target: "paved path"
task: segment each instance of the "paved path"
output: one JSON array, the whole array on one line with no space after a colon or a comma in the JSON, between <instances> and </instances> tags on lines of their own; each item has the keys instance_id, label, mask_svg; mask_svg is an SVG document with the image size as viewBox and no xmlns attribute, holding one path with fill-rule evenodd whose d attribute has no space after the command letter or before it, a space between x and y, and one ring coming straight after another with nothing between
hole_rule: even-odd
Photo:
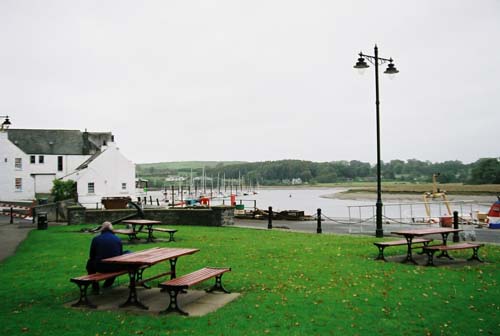
<instances>
[{"instance_id":1,"label":"paved path","mask_svg":"<svg viewBox=\"0 0 500 336\"><path fill-rule=\"evenodd\" d=\"M14 223L10 225L10 218L6 216L0 216L0 261L2 261L6 258L14 254L17 247L27 236L29 232L36 227L31 220L27 220L14 218Z\"/></svg>"}]
</instances>

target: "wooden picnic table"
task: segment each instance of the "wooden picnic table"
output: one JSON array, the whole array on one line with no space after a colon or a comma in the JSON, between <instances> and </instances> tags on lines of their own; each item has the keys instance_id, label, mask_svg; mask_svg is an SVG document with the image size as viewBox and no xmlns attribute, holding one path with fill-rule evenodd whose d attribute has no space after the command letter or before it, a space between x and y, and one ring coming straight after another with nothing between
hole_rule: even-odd
<instances>
[{"instance_id":1,"label":"wooden picnic table","mask_svg":"<svg viewBox=\"0 0 500 336\"><path fill-rule=\"evenodd\" d=\"M145 225L148 231L148 236L146 240L146 242L152 242L154 241L153 232L153 226L161 224L161 221L152 220L144 219L132 219L128 220L123 220L122 223L127 224L131 224L133 232L136 234L141 231ZM140 225L139 229L135 229L137 225Z\"/></svg>"},{"instance_id":2,"label":"wooden picnic table","mask_svg":"<svg viewBox=\"0 0 500 336\"><path fill-rule=\"evenodd\" d=\"M157 247L149 249L117 256L111 258L103 259L102 262L122 265L128 270L129 278L129 295L127 301L123 303L120 307L132 305L139 307L143 309L149 309L138 300L136 288L138 284L144 285L147 281L166 275L170 274L171 279L176 278L176 266L178 258L185 255L190 255L199 251L199 249L191 248L170 248ZM144 269L167 260L170 262L170 271L152 277L143 281L142 276Z\"/></svg>"},{"instance_id":3,"label":"wooden picnic table","mask_svg":"<svg viewBox=\"0 0 500 336\"><path fill-rule=\"evenodd\" d=\"M414 237L420 237L428 235L437 234L441 234L442 239L443 243L441 244L446 246L448 237L448 234L462 231L461 229L445 228L426 228L422 229L412 229L396 231L391 232L392 234L401 235L405 237L407 241L407 255L403 262L411 262L417 264L412 255L412 243ZM444 250L441 255L450 258L446 250Z\"/></svg>"}]
</instances>

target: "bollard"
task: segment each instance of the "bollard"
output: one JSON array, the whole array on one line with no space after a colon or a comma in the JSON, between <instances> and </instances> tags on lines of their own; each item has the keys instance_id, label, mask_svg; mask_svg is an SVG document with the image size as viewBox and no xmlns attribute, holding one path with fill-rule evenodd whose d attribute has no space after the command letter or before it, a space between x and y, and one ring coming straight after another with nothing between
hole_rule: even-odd
<instances>
[{"instance_id":1,"label":"bollard","mask_svg":"<svg viewBox=\"0 0 500 336\"><path fill-rule=\"evenodd\" d=\"M174 187L172 184L171 189L172 205L173 206L175 206L175 200L174 191Z\"/></svg>"},{"instance_id":2,"label":"bollard","mask_svg":"<svg viewBox=\"0 0 500 336\"><path fill-rule=\"evenodd\" d=\"M458 222L459 220L458 215L458 211L454 211L453 214L453 227L454 229L458 229L459 227ZM459 236L458 232L454 232L453 235L453 242L459 242Z\"/></svg>"},{"instance_id":3,"label":"bollard","mask_svg":"<svg viewBox=\"0 0 500 336\"><path fill-rule=\"evenodd\" d=\"M153 202L152 197L150 194L149 198L150 196L150 203L152 206Z\"/></svg>"},{"instance_id":4,"label":"bollard","mask_svg":"<svg viewBox=\"0 0 500 336\"><path fill-rule=\"evenodd\" d=\"M271 206L269 206L268 213L268 229L272 229L272 217L273 211Z\"/></svg>"},{"instance_id":5,"label":"bollard","mask_svg":"<svg viewBox=\"0 0 500 336\"><path fill-rule=\"evenodd\" d=\"M156 201L158 208L160 205L159 200L157 197Z\"/></svg>"},{"instance_id":6,"label":"bollard","mask_svg":"<svg viewBox=\"0 0 500 336\"><path fill-rule=\"evenodd\" d=\"M319 207L317 210L317 233L320 234L322 233L321 222L321 210Z\"/></svg>"},{"instance_id":7,"label":"bollard","mask_svg":"<svg viewBox=\"0 0 500 336\"><path fill-rule=\"evenodd\" d=\"M48 228L47 217L47 213L43 212L41 212L37 214L37 226L38 230L45 230Z\"/></svg>"},{"instance_id":8,"label":"bollard","mask_svg":"<svg viewBox=\"0 0 500 336\"><path fill-rule=\"evenodd\" d=\"M14 214L13 209L13 207L10 207L10 224L13 224L13 216L14 218L13 212Z\"/></svg>"}]
</instances>

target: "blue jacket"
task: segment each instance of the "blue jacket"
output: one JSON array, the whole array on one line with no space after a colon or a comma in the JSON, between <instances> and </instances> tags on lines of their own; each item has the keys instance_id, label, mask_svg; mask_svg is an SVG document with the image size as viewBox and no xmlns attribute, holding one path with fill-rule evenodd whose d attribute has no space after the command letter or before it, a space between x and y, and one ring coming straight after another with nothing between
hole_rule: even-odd
<instances>
[{"instance_id":1,"label":"blue jacket","mask_svg":"<svg viewBox=\"0 0 500 336\"><path fill-rule=\"evenodd\" d=\"M103 259L112 257L120 255L123 253L122 243L120 239L113 232L109 231L104 231L98 236L94 237L91 244L90 251L89 259L93 261L98 263Z\"/></svg>"}]
</instances>

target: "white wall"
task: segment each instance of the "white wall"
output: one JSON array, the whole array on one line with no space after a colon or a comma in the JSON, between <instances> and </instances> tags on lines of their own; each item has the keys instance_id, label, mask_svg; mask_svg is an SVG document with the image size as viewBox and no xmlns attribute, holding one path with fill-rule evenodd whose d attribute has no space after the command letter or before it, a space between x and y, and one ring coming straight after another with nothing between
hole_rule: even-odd
<instances>
[{"instance_id":1,"label":"white wall","mask_svg":"<svg viewBox=\"0 0 500 336\"><path fill-rule=\"evenodd\" d=\"M52 187L52 179L64 177L74 171L81 164L91 156L89 155L57 155L35 154L26 154L9 140L7 132L0 132L0 200L7 201L32 200L35 198L35 193L49 193ZM22 178L22 192L15 189L15 178ZM22 169L18 171L15 167L15 158L21 158L22 162ZM58 172L58 156L63 156L63 170ZM44 156L44 163L39 163L39 156ZM31 156L35 155L35 163L31 163Z\"/></svg>"},{"instance_id":2,"label":"white wall","mask_svg":"<svg viewBox=\"0 0 500 336\"><path fill-rule=\"evenodd\" d=\"M29 156L28 156L16 146L8 140L6 132L0 132L0 200L5 201L10 201L33 200L34 196L34 181L30 174L29 165ZM22 178L22 191L17 191L15 187L15 178ZM15 168L15 158L21 158L22 162L22 167L20 170Z\"/></svg>"},{"instance_id":3,"label":"white wall","mask_svg":"<svg viewBox=\"0 0 500 336\"><path fill-rule=\"evenodd\" d=\"M108 143L108 146L103 147L103 152L89 164L87 168L79 171L67 178L77 181L78 200L82 205L92 208L96 206L96 203L101 203L102 197L124 197L126 196L133 197L135 193L135 164L123 156L114 143ZM93 182L95 187L95 191L92 195L88 193L88 183ZM126 183L126 189L122 190L122 183Z\"/></svg>"},{"instance_id":4,"label":"white wall","mask_svg":"<svg viewBox=\"0 0 500 336\"><path fill-rule=\"evenodd\" d=\"M54 155L33 154L27 155L28 159L29 168L33 174L35 174L34 178L35 182L35 193L50 193L53 184L52 181L63 177L75 171L75 169L91 156L89 155ZM58 171L58 157L63 156L63 167L62 171ZM35 163L29 163L31 155L35 156ZM39 164L39 157L44 156L44 162Z\"/></svg>"},{"instance_id":5,"label":"white wall","mask_svg":"<svg viewBox=\"0 0 500 336\"><path fill-rule=\"evenodd\" d=\"M5 201L34 200L35 193L48 193L52 187L53 178L75 179L80 202L84 205L92 207L101 202L102 197L109 197L124 196L135 197L135 164L123 156L114 143L110 143L102 148L103 152L89 164L87 168L75 172L76 168L91 156L85 155L63 155L63 171L58 171L58 155L44 155L44 163L39 163L39 154L32 154L28 155L8 140L7 132L0 132L0 200ZM15 191L15 178L22 178L22 191ZM95 194L88 194L88 182L95 182ZM22 170L15 169L15 158L22 158ZM30 155L35 155L35 163L30 163ZM122 183L126 183L126 189L122 190Z\"/></svg>"}]
</instances>

